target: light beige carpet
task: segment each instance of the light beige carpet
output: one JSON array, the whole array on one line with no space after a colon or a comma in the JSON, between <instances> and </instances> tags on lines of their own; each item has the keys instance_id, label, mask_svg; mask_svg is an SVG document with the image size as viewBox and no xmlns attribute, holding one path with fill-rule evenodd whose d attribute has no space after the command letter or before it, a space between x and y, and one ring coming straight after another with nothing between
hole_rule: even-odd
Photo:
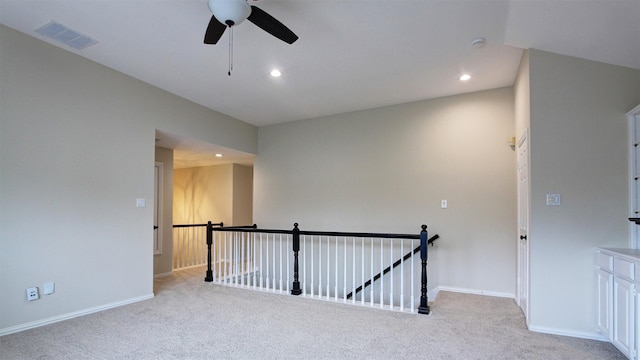
<instances>
[{"instance_id":1,"label":"light beige carpet","mask_svg":"<svg viewBox=\"0 0 640 360\"><path fill-rule=\"evenodd\" d=\"M432 314L428 316L406 314L236 288L224 287L203 282L204 270L182 271L171 277L156 280L156 295L153 299L18 333L0 337L0 359L324 359L626 359L610 343L529 332L526 328L523 316L512 299L442 292L432 306Z\"/></svg>"}]
</instances>

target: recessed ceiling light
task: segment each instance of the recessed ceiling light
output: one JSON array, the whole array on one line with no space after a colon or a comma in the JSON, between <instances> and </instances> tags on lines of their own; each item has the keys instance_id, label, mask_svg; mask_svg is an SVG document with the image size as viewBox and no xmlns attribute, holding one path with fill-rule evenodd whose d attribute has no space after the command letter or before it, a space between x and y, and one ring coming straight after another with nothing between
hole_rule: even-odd
<instances>
[{"instance_id":1,"label":"recessed ceiling light","mask_svg":"<svg viewBox=\"0 0 640 360\"><path fill-rule=\"evenodd\" d=\"M217 153L216 152L215 157L219 158L223 157L223 154L219 153Z\"/></svg>"},{"instance_id":2,"label":"recessed ceiling light","mask_svg":"<svg viewBox=\"0 0 640 360\"><path fill-rule=\"evenodd\" d=\"M467 81L471 79L471 76L468 74L464 74L458 78L462 81Z\"/></svg>"},{"instance_id":3,"label":"recessed ceiling light","mask_svg":"<svg viewBox=\"0 0 640 360\"><path fill-rule=\"evenodd\" d=\"M280 77L282 75L280 71L277 69L273 69L270 73L271 76L274 77Z\"/></svg>"}]
</instances>

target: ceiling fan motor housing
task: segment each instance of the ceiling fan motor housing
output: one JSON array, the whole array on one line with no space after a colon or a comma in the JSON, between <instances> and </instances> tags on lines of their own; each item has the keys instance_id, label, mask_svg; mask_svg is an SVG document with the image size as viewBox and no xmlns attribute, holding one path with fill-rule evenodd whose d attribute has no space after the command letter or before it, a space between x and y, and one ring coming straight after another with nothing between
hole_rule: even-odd
<instances>
[{"instance_id":1,"label":"ceiling fan motor housing","mask_svg":"<svg viewBox=\"0 0 640 360\"><path fill-rule=\"evenodd\" d=\"M251 13L251 8L246 0L209 0L208 3L209 8L218 21L229 26L238 25L248 17Z\"/></svg>"}]
</instances>

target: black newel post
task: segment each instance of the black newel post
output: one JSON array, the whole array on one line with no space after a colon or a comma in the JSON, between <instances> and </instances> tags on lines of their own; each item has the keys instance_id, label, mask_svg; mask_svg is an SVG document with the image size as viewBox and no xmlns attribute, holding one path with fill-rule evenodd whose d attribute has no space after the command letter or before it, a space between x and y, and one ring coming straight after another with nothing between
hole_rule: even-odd
<instances>
[{"instance_id":1,"label":"black newel post","mask_svg":"<svg viewBox=\"0 0 640 360\"><path fill-rule=\"evenodd\" d=\"M419 314L430 314L430 307L428 306L427 287L427 269L428 247L428 234L426 225L422 225L422 229L420 235L420 243L421 265L422 270L421 277L421 290L420 305L418 311Z\"/></svg>"},{"instance_id":2,"label":"black newel post","mask_svg":"<svg viewBox=\"0 0 640 360\"><path fill-rule=\"evenodd\" d=\"M293 286L291 292L292 295L299 295L303 292L300 287L299 276L299 267L298 256L300 248L300 238L298 226L298 223L295 222L292 235L293 248L294 256L294 277Z\"/></svg>"},{"instance_id":3,"label":"black newel post","mask_svg":"<svg viewBox=\"0 0 640 360\"><path fill-rule=\"evenodd\" d=\"M204 281L207 282L213 282L212 263L212 240L213 226L210 220L207 224L206 231L207 253L207 268L206 275Z\"/></svg>"}]
</instances>

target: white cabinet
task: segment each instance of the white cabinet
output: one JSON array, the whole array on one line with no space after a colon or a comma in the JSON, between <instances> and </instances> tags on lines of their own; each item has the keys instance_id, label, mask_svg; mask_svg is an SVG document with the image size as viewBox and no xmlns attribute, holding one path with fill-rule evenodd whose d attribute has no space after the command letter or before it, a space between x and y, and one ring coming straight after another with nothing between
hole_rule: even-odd
<instances>
[{"instance_id":1,"label":"white cabinet","mask_svg":"<svg viewBox=\"0 0 640 360\"><path fill-rule=\"evenodd\" d=\"M613 284L614 286L613 296L614 294L613 319L614 321L612 342L617 347L626 355L632 358L631 354L635 355L635 320L635 309L634 284L622 278L615 276Z\"/></svg>"},{"instance_id":2,"label":"white cabinet","mask_svg":"<svg viewBox=\"0 0 640 360\"><path fill-rule=\"evenodd\" d=\"M597 278L598 276L598 326L599 330L606 338L611 339L612 337L613 315L613 290L613 274L598 268Z\"/></svg>"},{"instance_id":3,"label":"white cabinet","mask_svg":"<svg viewBox=\"0 0 640 360\"><path fill-rule=\"evenodd\" d=\"M640 297L637 293L637 289L640 288L640 249L619 249L601 248L597 254L598 310L598 327L601 333L608 339L624 354L630 359L639 360L638 351L640 344Z\"/></svg>"}]
</instances>

